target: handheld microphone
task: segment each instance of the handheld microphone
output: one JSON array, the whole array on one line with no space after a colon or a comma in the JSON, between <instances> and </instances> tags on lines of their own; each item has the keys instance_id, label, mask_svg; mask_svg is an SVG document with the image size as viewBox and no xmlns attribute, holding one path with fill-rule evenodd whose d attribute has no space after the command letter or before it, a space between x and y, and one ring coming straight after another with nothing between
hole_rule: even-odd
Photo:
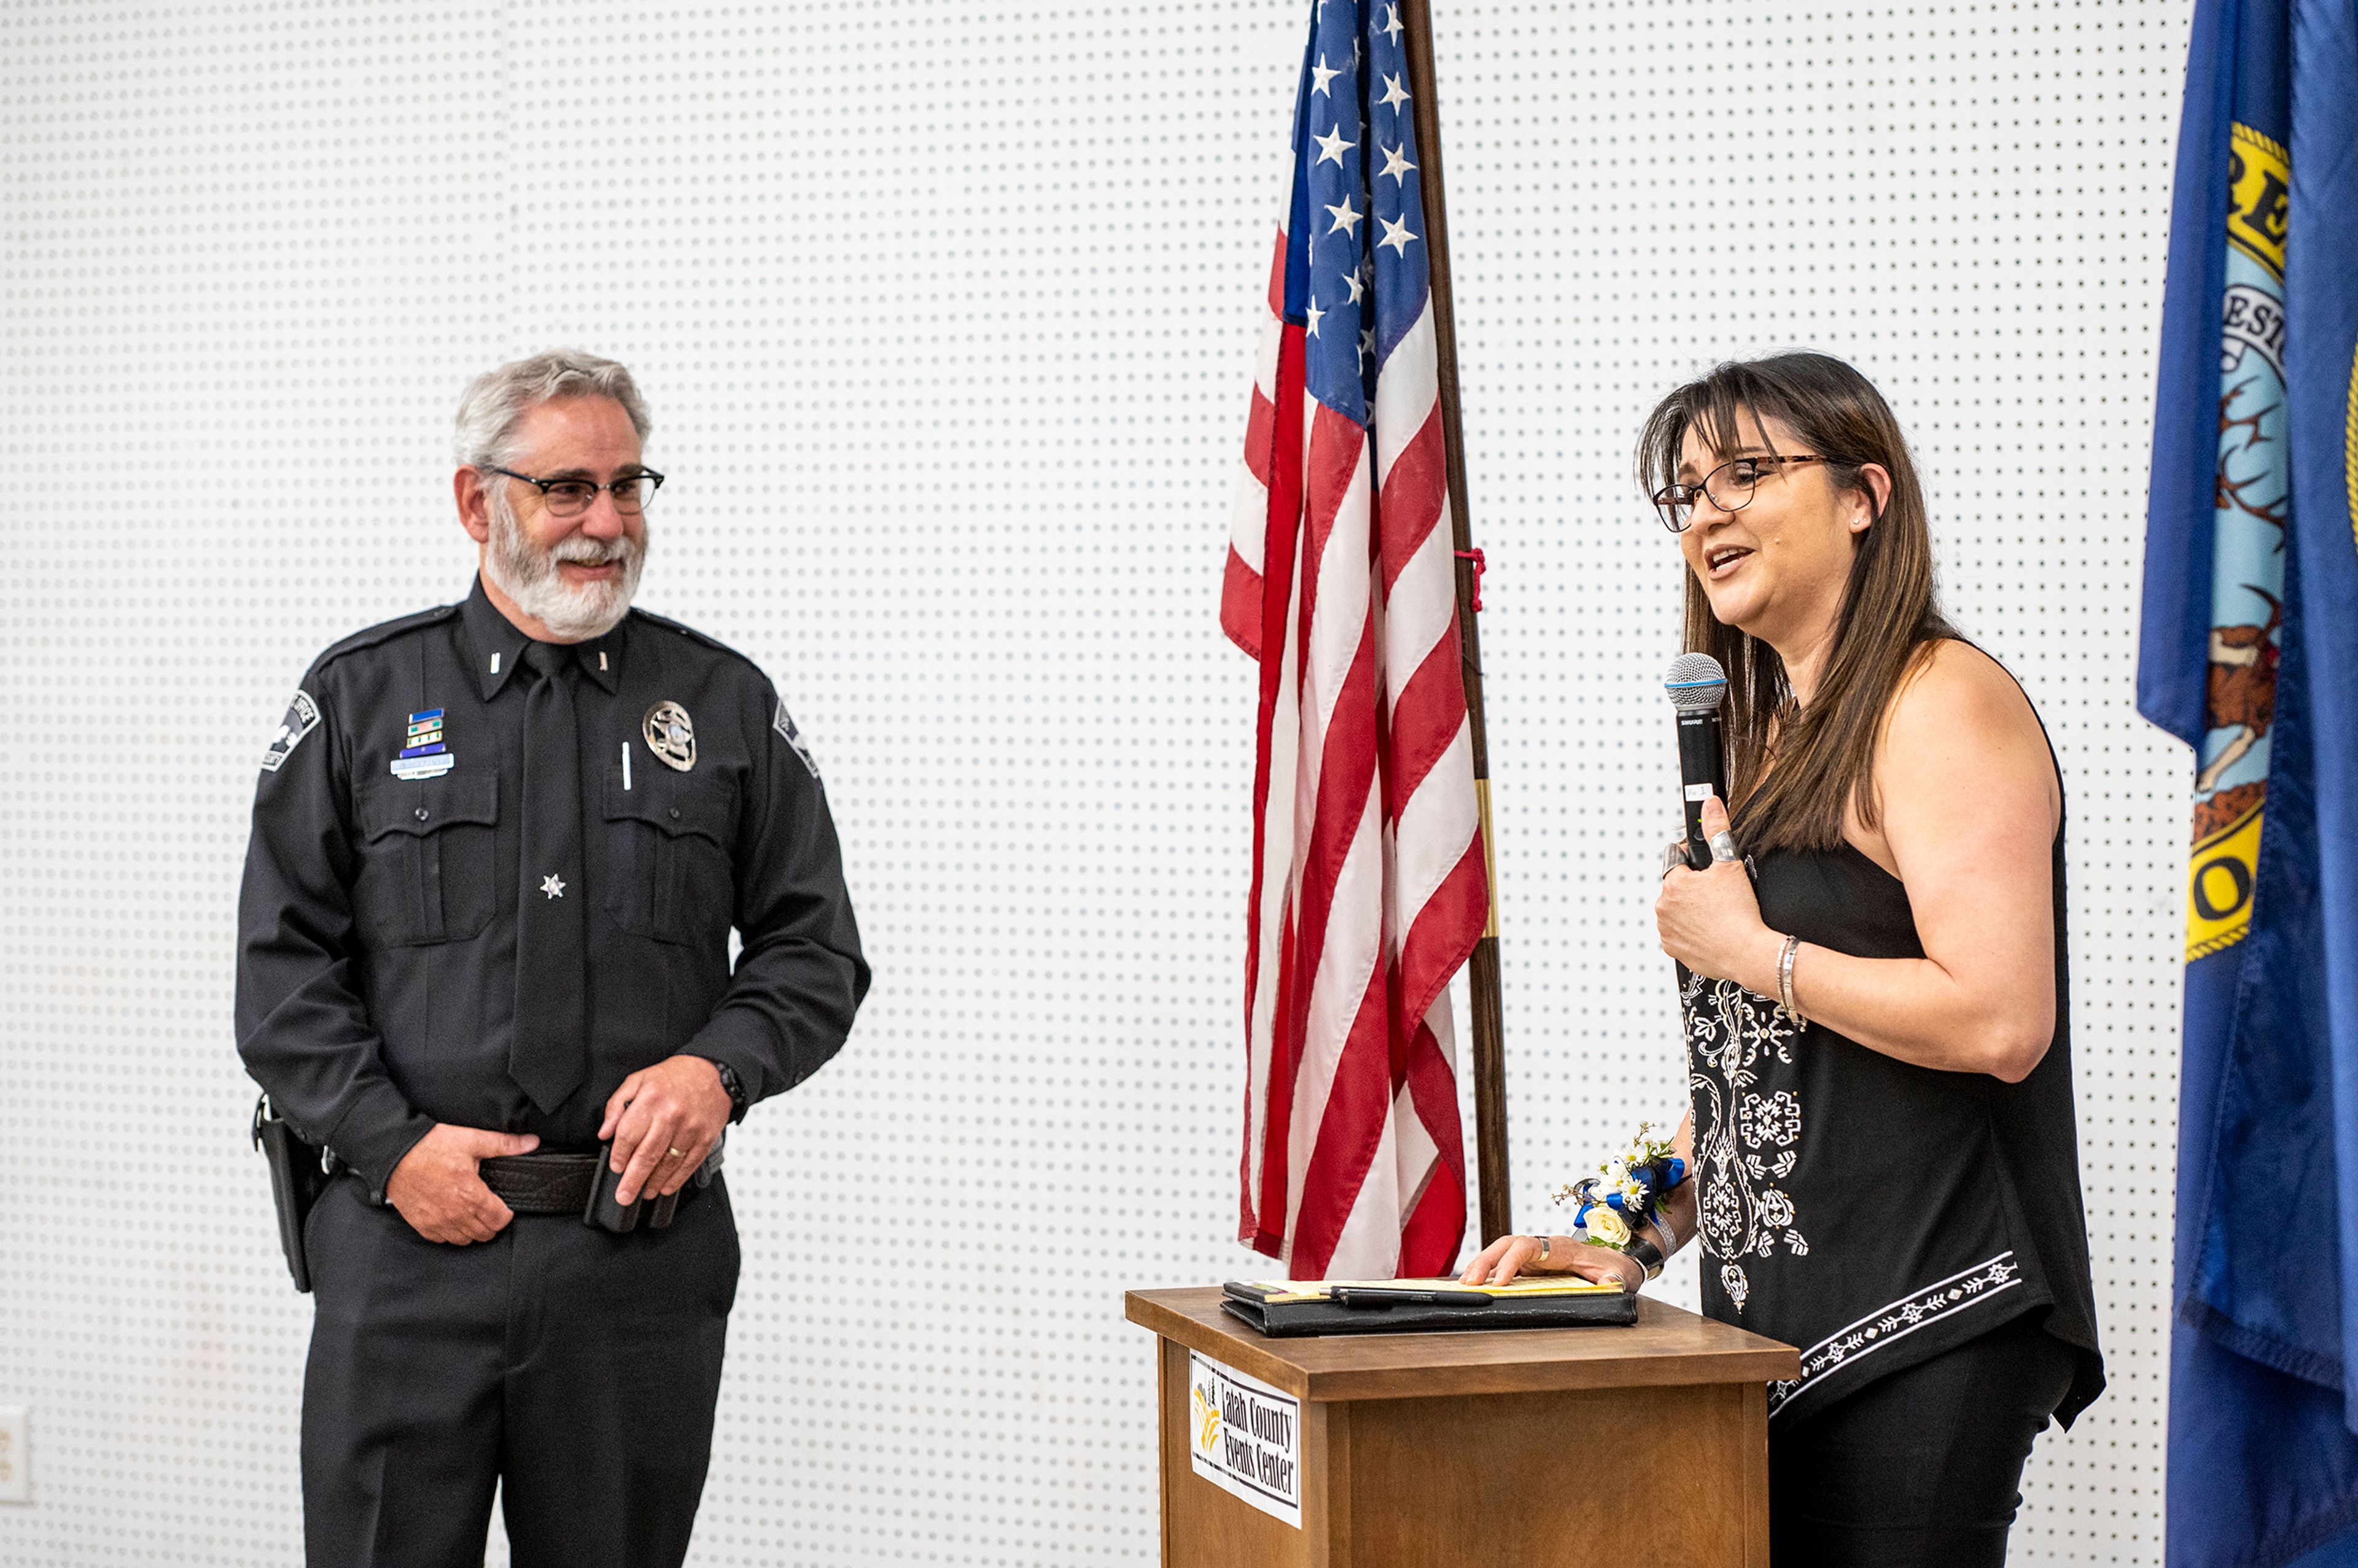
<instances>
[{"instance_id":1,"label":"handheld microphone","mask_svg":"<svg viewBox=\"0 0 2358 1568\"><path fill-rule=\"evenodd\" d=\"M1711 851L1702 827L1702 803L1714 793L1725 801L1725 771L1721 708L1726 690L1726 678L1720 664L1708 654L1689 652L1674 658L1664 674L1664 688L1677 712L1677 731L1682 782L1688 863L1693 870L1706 870L1712 863Z\"/></svg>"}]
</instances>

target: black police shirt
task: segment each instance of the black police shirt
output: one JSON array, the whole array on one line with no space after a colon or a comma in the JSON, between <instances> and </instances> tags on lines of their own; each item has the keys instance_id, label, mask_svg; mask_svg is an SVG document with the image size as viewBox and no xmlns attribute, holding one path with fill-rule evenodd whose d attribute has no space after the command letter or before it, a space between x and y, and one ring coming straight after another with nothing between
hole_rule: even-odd
<instances>
[{"instance_id":1,"label":"black police shirt","mask_svg":"<svg viewBox=\"0 0 2358 1568\"><path fill-rule=\"evenodd\" d=\"M380 1196L395 1166L435 1122L539 1135L545 1149L594 1147L605 1101L628 1074L684 1052L732 1067L750 1102L793 1087L840 1048L869 981L817 766L768 680L744 657L675 622L635 610L604 637L573 645L585 885L588 1079L551 1111L537 1110L507 1073L516 992L527 638L490 603L479 580L467 600L390 622L341 642L315 661L263 759L241 898L235 1022L243 1061L294 1130L348 1162Z\"/></svg>"}]
</instances>

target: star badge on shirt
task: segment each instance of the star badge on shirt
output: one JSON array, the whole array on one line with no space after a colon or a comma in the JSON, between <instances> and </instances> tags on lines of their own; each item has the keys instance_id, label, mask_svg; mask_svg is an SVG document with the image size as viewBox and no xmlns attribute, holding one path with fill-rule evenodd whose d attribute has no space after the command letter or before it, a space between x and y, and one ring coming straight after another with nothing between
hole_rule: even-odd
<instances>
[{"instance_id":1,"label":"star badge on shirt","mask_svg":"<svg viewBox=\"0 0 2358 1568\"><path fill-rule=\"evenodd\" d=\"M541 891L551 900L562 898L566 885L557 874L552 873L544 878L541 886Z\"/></svg>"}]
</instances>

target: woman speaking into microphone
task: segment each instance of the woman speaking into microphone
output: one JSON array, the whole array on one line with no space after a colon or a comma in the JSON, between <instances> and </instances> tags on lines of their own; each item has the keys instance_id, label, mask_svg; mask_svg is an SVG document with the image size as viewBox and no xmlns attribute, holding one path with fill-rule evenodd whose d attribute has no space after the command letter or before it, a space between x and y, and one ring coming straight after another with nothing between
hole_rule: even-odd
<instances>
[{"instance_id":1,"label":"woman speaking into microphone","mask_svg":"<svg viewBox=\"0 0 2358 1568\"><path fill-rule=\"evenodd\" d=\"M1505 1237L1476 1257L1468 1281L1555 1270L1639 1285L1678 1246L1700 1238L1704 1312L1801 1348L1800 1378L1772 1386L1768 1400L1772 1555L1779 1566L2001 1564L2031 1442L2051 1416L2067 1424L2103 1388L2079 1172L2069 1051L2062 792L2053 755L2028 697L1998 664L1958 637L1936 607L1926 504L1898 424L1877 389L1840 360L1798 352L1720 367L1665 397L1648 421L1639 449L1644 481L1684 558L1685 645L1725 667L1727 809L1714 797L1704 808L1714 863L1666 871L1655 909L1661 946L1677 963L1693 1107L1677 1140L1691 1176L1628 1253L1554 1238Z\"/></svg>"}]
</instances>

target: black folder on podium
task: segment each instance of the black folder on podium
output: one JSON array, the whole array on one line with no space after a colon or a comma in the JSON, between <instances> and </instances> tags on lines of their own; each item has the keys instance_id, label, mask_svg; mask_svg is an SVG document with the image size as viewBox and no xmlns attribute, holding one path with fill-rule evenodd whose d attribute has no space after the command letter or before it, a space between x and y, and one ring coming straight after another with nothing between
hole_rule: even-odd
<instances>
[{"instance_id":1,"label":"black folder on podium","mask_svg":"<svg viewBox=\"0 0 2358 1568\"><path fill-rule=\"evenodd\" d=\"M1266 1336L1283 1337L1324 1335L1628 1325L1637 1321L1638 1299L1619 1286L1558 1276L1514 1281L1504 1286L1467 1286L1454 1279L1231 1282L1223 1286L1222 1310Z\"/></svg>"}]
</instances>

